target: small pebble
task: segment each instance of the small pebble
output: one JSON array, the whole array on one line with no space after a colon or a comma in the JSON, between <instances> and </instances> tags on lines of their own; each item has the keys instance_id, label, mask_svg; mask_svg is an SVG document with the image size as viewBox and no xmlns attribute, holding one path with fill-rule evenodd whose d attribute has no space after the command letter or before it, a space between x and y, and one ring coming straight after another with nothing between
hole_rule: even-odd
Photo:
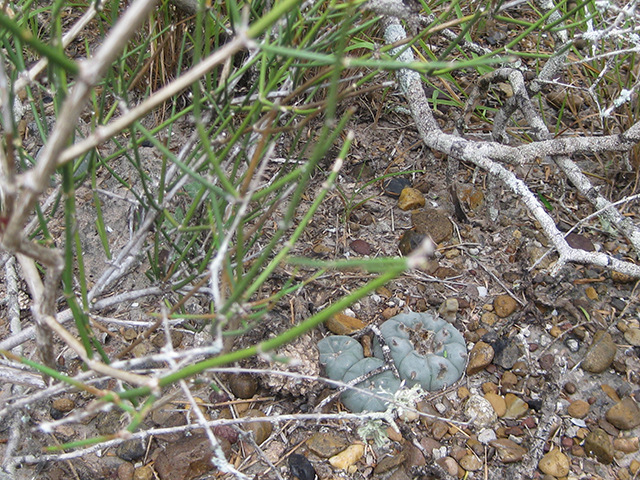
<instances>
[{"instance_id":1,"label":"small pebble","mask_svg":"<svg viewBox=\"0 0 640 480\"><path fill-rule=\"evenodd\" d=\"M585 236L574 232L571 232L565 237L567 242L572 248L581 249L586 251L591 252L595 251L595 247L592 241Z\"/></svg>"},{"instance_id":2,"label":"small pebble","mask_svg":"<svg viewBox=\"0 0 640 480\"><path fill-rule=\"evenodd\" d=\"M307 447L315 454L322 458L330 458L344 450L349 445L344 438L336 433L330 432L319 432L312 435L307 441Z\"/></svg>"},{"instance_id":3,"label":"small pebble","mask_svg":"<svg viewBox=\"0 0 640 480\"><path fill-rule=\"evenodd\" d=\"M498 393L499 389L498 385L492 382L484 382L482 385L482 389L484 394L491 393Z\"/></svg>"},{"instance_id":4,"label":"small pebble","mask_svg":"<svg viewBox=\"0 0 640 480\"><path fill-rule=\"evenodd\" d=\"M490 402L480 395L473 395L469 397L465 406L465 412L467 416L473 424L479 427L485 427L490 425L497 420L497 415Z\"/></svg>"},{"instance_id":5,"label":"small pebble","mask_svg":"<svg viewBox=\"0 0 640 480\"><path fill-rule=\"evenodd\" d=\"M455 298L447 298L441 305L438 312L444 319L451 323L455 322L457 313L459 309L459 301Z\"/></svg>"},{"instance_id":6,"label":"small pebble","mask_svg":"<svg viewBox=\"0 0 640 480\"><path fill-rule=\"evenodd\" d=\"M481 371L490 364L494 356L494 351L490 344L483 342L477 342L469 354L469 363L467 369L467 375L473 375Z\"/></svg>"},{"instance_id":7,"label":"small pebble","mask_svg":"<svg viewBox=\"0 0 640 480\"><path fill-rule=\"evenodd\" d=\"M608 397L616 403L621 401L621 399L615 389L609 385L605 383L601 384L601 389L606 393Z\"/></svg>"},{"instance_id":8,"label":"small pebble","mask_svg":"<svg viewBox=\"0 0 640 480\"><path fill-rule=\"evenodd\" d=\"M394 455L388 455L379 460L374 470L374 474L379 475L389 471L397 467L402 464L406 461L406 453L403 451L398 454Z\"/></svg>"},{"instance_id":9,"label":"small pebble","mask_svg":"<svg viewBox=\"0 0 640 480\"><path fill-rule=\"evenodd\" d=\"M493 305L495 312L499 317L504 318L512 314L517 308L517 303L511 296L507 295L498 295L494 300Z\"/></svg>"},{"instance_id":10,"label":"small pebble","mask_svg":"<svg viewBox=\"0 0 640 480\"><path fill-rule=\"evenodd\" d=\"M555 325L554 326L553 325L549 331L549 333L550 335L555 338L559 337L562 333L562 329L559 327Z\"/></svg>"},{"instance_id":11,"label":"small pebble","mask_svg":"<svg viewBox=\"0 0 640 480\"><path fill-rule=\"evenodd\" d=\"M587 416L589 412L590 406L588 402L581 400L576 400L570 404L568 408L568 412L571 417L581 419Z\"/></svg>"},{"instance_id":12,"label":"small pebble","mask_svg":"<svg viewBox=\"0 0 640 480\"><path fill-rule=\"evenodd\" d=\"M638 328L630 328L625 332L624 333L624 337L625 339L630 345L635 346L640 346L640 329Z\"/></svg>"},{"instance_id":13,"label":"small pebble","mask_svg":"<svg viewBox=\"0 0 640 480\"><path fill-rule=\"evenodd\" d=\"M571 454L576 457L583 457L585 456L585 452L583 447L578 445L573 445L571 448Z\"/></svg>"},{"instance_id":14,"label":"small pebble","mask_svg":"<svg viewBox=\"0 0 640 480\"><path fill-rule=\"evenodd\" d=\"M576 353L578 352L580 348L580 344L577 340L572 338L568 338L564 343L572 353Z\"/></svg>"},{"instance_id":15,"label":"small pebble","mask_svg":"<svg viewBox=\"0 0 640 480\"><path fill-rule=\"evenodd\" d=\"M253 434L255 442L259 445L269 438L273 430L273 426L272 422L256 421L254 422L248 422L240 425L242 429ZM265 417L266 415L262 411L255 409L249 409L240 416L245 417Z\"/></svg>"},{"instance_id":16,"label":"small pebble","mask_svg":"<svg viewBox=\"0 0 640 480\"><path fill-rule=\"evenodd\" d=\"M481 321L486 325L491 326L495 325L498 321L499 319L497 315L495 313L491 312L484 312L481 317Z\"/></svg>"},{"instance_id":17,"label":"small pebble","mask_svg":"<svg viewBox=\"0 0 640 480\"><path fill-rule=\"evenodd\" d=\"M356 253L360 255L370 255L372 251L371 245L367 242L358 238L350 243L350 248Z\"/></svg>"},{"instance_id":18,"label":"small pebble","mask_svg":"<svg viewBox=\"0 0 640 480\"><path fill-rule=\"evenodd\" d=\"M570 470L570 463L568 457L561 452L557 447L546 454L541 458L538 466L542 472L557 478L567 476Z\"/></svg>"},{"instance_id":19,"label":"small pebble","mask_svg":"<svg viewBox=\"0 0 640 480\"><path fill-rule=\"evenodd\" d=\"M437 462L447 473L452 476L458 476L459 466L453 457L448 456L438 459Z\"/></svg>"},{"instance_id":20,"label":"small pebble","mask_svg":"<svg viewBox=\"0 0 640 480\"><path fill-rule=\"evenodd\" d=\"M527 368L525 363L521 361L518 361L513 364L512 368L512 372L517 375L522 377L527 375L528 373Z\"/></svg>"},{"instance_id":21,"label":"small pebble","mask_svg":"<svg viewBox=\"0 0 640 480\"><path fill-rule=\"evenodd\" d=\"M611 301L611 306L617 310L620 311L624 310L626 306L626 302L623 300L619 298L612 298Z\"/></svg>"},{"instance_id":22,"label":"small pebble","mask_svg":"<svg viewBox=\"0 0 640 480\"><path fill-rule=\"evenodd\" d=\"M149 465L145 465L138 468L136 468L133 476L133 480L154 480L154 473L153 468Z\"/></svg>"},{"instance_id":23,"label":"small pebble","mask_svg":"<svg viewBox=\"0 0 640 480\"><path fill-rule=\"evenodd\" d=\"M462 400L463 400L470 396L470 392L467 387L463 387L465 386L458 388L457 393L459 399Z\"/></svg>"},{"instance_id":24,"label":"small pebble","mask_svg":"<svg viewBox=\"0 0 640 480\"><path fill-rule=\"evenodd\" d=\"M461 251L455 248L451 248L453 249L448 249L445 253L445 258L449 259L453 259L459 256Z\"/></svg>"},{"instance_id":25,"label":"small pebble","mask_svg":"<svg viewBox=\"0 0 640 480\"><path fill-rule=\"evenodd\" d=\"M498 438L498 439L490 442L490 445L496 449L502 463L509 463L520 462L528 452L528 450L509 439L505 438Z\"/></svg>"},{"instance_id":26,"label":"small pebble","mask_svg":"<svg viewBox=\"0 0 640 480\"><path fill-rule=\"evenodd\" d=\"M630 430L640 425L640 408L636 402L630 397L625 397L623 400L612 407L607 411L605 416L607 421L616 427L622 430Z\"/></svg>"},{"instance_id":27,"label":"small pebble","mask_svg":"<svg viewBox=\"0 0 640 480\"><path fill-rule=\"evenodd\" d=\"M509 390L514 388L518 381L518 380L517 376L513 373L509 371L507 371L502 375L501 379L501 383L503 391L504 393L504 390Z\"/></svg>"},{"instance_id":28,"label":"small pebble","mask_svg":"<svg viewBox=\"0 0 640 480\"><path fill-rule=\"evenodd\" d=\"M68 398L60 398L53 400L52 405L53 408L61 412L66 413L74 409L75 407L75 402Z\"/></svg>"},{"instance_id":29,"label":"small pebble","mask_svg":"<svg viewBox=\"0 0 640 480\"><path fill-rule=\"evenodd\" d=\"M134 475L135 468L132 464L128 462L123 462L118 468L117 474L118 476L118 480L132 480Z\"/></svg>"},{"instance_id":30,"label":"small pebble","mask_svg":"<svg viewBox=\"0 0 640 480\"><path fill-rule=\"evenodd\" d=\"M480 430L480 432L477 438L480 443L485 445L498 438L494 430L487 428Z\"/></svg>"},{"instance_id":31,"label":"small pebble","mask_svg":"<svg viewBox=\"0 0 640 480\"><path fill-rule=\"evenodd\" d=\"M298 454L293 454L288 457L288 462L291 473L293 477L299 480L315 480L317 476L314 468L308 459L302 455Z\"/></svg>"},{"instance_id":32,"label":"small pebble","mask_svg":"<svg viewBox=\"0 0 640 480\"><path fill-rule=\"evenodd\" d=\"M427 237L425 234L419 234L412 230L407 230L402 235L398 245L398 248L402 254L402 255L406 256L410 254L413 250L417 249Z\"/></svg>"},{"instance_id":33,"label":"small pebble","mask_svg":"<svg viewBox=\"0 0 640 480\"><path fill-rule=\"evenodd\" d=\"M585 289L585 291L586 295L589 299L594 301L598 300L598 294L595 289L591 286L590 286Z\"/></svg>"},{"instance_id":34,"label":"small pebble","mask_svg":"<svg viewBox=\"0 0 640 480\"><path fill-rule=\"evenodd\" d=\"M126 461L130 462L134 462L140 459L145 455L146 452L145 443L139 440L128 440L118 445L115 451L116 455L120 458Z\"/></svg>"},{"instance_id":35,"label":"small pebble","mask_svg":"<svg viewBox=\"0 0 640 480\"><path fill-rule=\"evenodd\" d=\"M347 470L351 466L356 464L364 454L364 445L360 444L354 444L349 447L338 454L334 456L329 459L329 463L335 468L343 470Z\"/></svg>"},{"instance_id":36,"label":"small pebble","mask_svg":"<svg viewBox=\"0 0 640 480\"><path fill-rule=\"evenodd\" d=\"M613 362L617 351L617 347L609 333L600 329L594 335L592 343L586 353L581 365L582 369L591 373L600 373L610 367Z\"/></svg>"},{"instance_id":37,"label":"small pebble","mask_svg":"<svg viewBox=\"0 0 640 480\"><path fill-rule=\"evenodd\" d=\"M408 187L411 187L411 183L408 179L394 176L394 177L383 180L383 184L384 194L390 197L394 198L398 198L403 190Z\"/></svg>"},{"instance_id":38,"label":"small pebble","mask_svg":"<svg viewBox=\"0 0 640 480\"><path fill-rule=\"evenodd\" d=\"M504 398L498 394L489 392L490 393L486 393L484 397L490 402L494 409L498 417L502 417L505 416L507 409L506 403Z\"/></svg>"},{"instance_id":39,"label":"small pebble","mask_svg":"<svg viewBox=\"0 0 640 480\"><path fill-rule=\"evenodd\" d=\"M571 395L575 393L577 389L575 384L571 382L567 382L564 386L564 391L570 395Z\"/></svg>"},{"instance_id":40,"label":"small pebble","mask_svg":"<svg viewBox=\"0 0 640 480\"><path fill-rule=\"evenodd\" d=\"M244 373L239 374L232 374L229 379L229 387L236 397L242 399L248 399L254 396L258 387L258 382L252 375Z\"/></svg>"},{"instance_id":41,"label":"small pebble","mask_svg":"<svg viewBox=\"0 0 640 480\"><path fill-rule=\"evenodd\" d=\"M438 420L433 424L432 429L432 434L433 438L439 441L444 437L444 435L448 433L449 429L448 425L444 422L440 420Z\"/></svg>"},{"instance_id":42,"label":"small pebble","mask_svg":"<svg viewBox=\"0 0 640 480\"><path fill-rule=\"evenodd\" d=\"M413 210L424 206L426 202L424 197L420 191L416 189L410 187L406 187L401 191L398 201L398 207L405 211L409 210Z\"/></svg>"},{"instance_id":43,"label":"small pebble","mask_svg":"<svg viewBox=\"0 0 640 480\"><path fill-rule=\"evenodd\" d=\"M639 449L639 440L637 436L633 437L614 438L613 443L614 450L621 451L627 454L637 452Z\"/></svg>"},{"instance_id":44,"label":"small pebble","mask_svg":"<svg viewBox=\"0 0 640 480\"><path fill-rule=\"evenodd\" d=\"M551 370L553 367L555 363L555 356L551 354L544 354L539 360L540 367L544 370Z\"/></svg>"},{"instance_id":45,"label":"small pebble","mask_svg":"<svg viewBox=\"0 0 640 480\"><path fill-rule=\"evenodd\" d=\"M478 459L475 455L468 454L460 459L459 464L464 470L469 471L476 471L481 469L483 465L482 461Z\"/></svg>"},{"instance_id":46,"label":"small pebble","mask_svg":"<svg viewBox=\"0 0 640 480\"><path fill-rule=\"evenodd\" d=\"M333 333L337 335L350 335L364 328L367 325L359 319L342 313L337 313L330 317L325 323L326 327Z\"/></svg>"},{"instance_id":47,"label":"small pebble","mask_svg":"<svg viewBox=\"0 0 640 480\"><path fill-rule=\"evenodd\" d=\"M235 444L238 440L239 436L239 432L234 428L230 425L218 425L213 428L214 435L218 438L223 438L231 444Z\"/></svg>"},{"instance_id":48,"label":"small pebble","mask_svg":"<svg viewBox=\"0 0 640 480\"><path fill-rule=\"evenodd\" d=\"M614 455L613 445L609 436L602 428L597 428L587 435L584 444L584 448L587 455L596 457L601 463L608 464L612 463Z\"/></svg>"},{"instance_id":49,"label":"small pebble","mask_svg":"<svg viewBox=\"0 0 640 480\"><path fill-rule=\"evenodd\" d=\"M505 419L517 419L523 417L527 413L529 409L529 405L523 400L519 397L511 393L507 393L505 396L506 408L506 412L504 416Z\"/></svg>"}]
</instances>

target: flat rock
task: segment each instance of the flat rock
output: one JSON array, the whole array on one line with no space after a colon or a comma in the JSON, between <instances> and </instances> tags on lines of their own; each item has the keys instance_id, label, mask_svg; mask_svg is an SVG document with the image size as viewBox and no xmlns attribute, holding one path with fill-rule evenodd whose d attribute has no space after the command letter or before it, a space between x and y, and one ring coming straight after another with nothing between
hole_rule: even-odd
<instances>
[{"instance_id":1,"label":"flat rock","mask_svg":"<svg viewBox=\"0 0 640 480\"><path fill-rule=\"evenodd\" d=\"M191 480L211 471L215 468L211 461L213 455L210 443L206 435L194 435L189 437L185 437L180 441L168 445L166 450L160 453L155 462L155 469L161 480ZM225 439L218 439L227 458L231 451L231 446Z\"/></svg>"},{"instance_id":2,"label":"flat rock","mask_svg":"<svg viewBox=\"0 0 640 480\"><path fill-rule=\"evenodd\" d=\"M360 330L366 326L364 322L354 317L352 317L342 313L337 313L328 319L325 324L332 333L339 335L350 335Z\"/></svg>"},{"instance_id":3,"label":"flat rock","mask_svg":"<svg viewBox=\"0 0 640 480\"><path fill-rule=\"evenodd\" d=\"M630 430L640 425L640 409L635 401L630 397L626 397L608 410L605 416L606 420L620 430Z\"/></svg>"},{"instance_id":4,"label":"flat rock","mask_svg":"<svg viewBox=\"0 0 640 480\"><path fill-rule=\"evenodd\" d=\"M403 451L396 455L389 455L382 458L378 463L374 469L374 474L381 474L389 471L395 468L404 463L406 459L406 455Z\"/></svg>"},{"instance_id":5,"label":"flat rock","mask_svg":"<svg viewBox=\"0 0 640 480\"><path fill-rule=\"evenodd\" d=\"M557 478L566 476L570 470L570 463L568 457L561 452L559 448L555 448L550 451L541 458L538 466L541 471L546 474Z\"/></svg>"},{"instance_id":6,"label":"flat rock","mask_svg":"<svg viewBox=\"0 0 640 480\"><path fill-rule=\"evenodd\" d=\"M348 441L344 438L332 432L318 432L311 436L306 442L307 447L314 453L320 457L325 458L329 458L336 455L348 446Z\"/></svg>"},{"instance_id":7,"label":"flat rock","mask_svg":"<svg viewBox=\"0 0 640 480\"><path fill-rule=\"evenodd\" d=\"M617 348L611 336L607 331L600 330L595 333L592 344L587 351L584 359L581 364L583 370L593 373L600 373L610 367L616 355Z\"/></svg>"},{"instance_id":8,"label":"flat rock","mask_svg":"<svg viewBox=\"0 0 640 480\"><path fill-rule=\"evenodd\" d=\"M614 450L619 451L626 453L633 453L639 451L639 440L637 436L635 437L626 437L616 438L613 440L613 444Z\"/></svg>"},{"instance_id":9,"label":"flat rock","mask_svg":"<svg viewBox=\"0 0 640 480\"><path fill-rule=\"evenodd\" d=\"M511 296L507 295L499 295L494 299L493 304L494 310L497 316L504 318L512 314L516 309L518 304Z\"/></svg>"},{"instance_id":10,"label":"flat rock","mask_svg":"<svg viewBox=\"0 0 640 480\"><path fill-rule=\"evenodd\" d=\"M469 363L467 369L467 375L473 375L481 371L490 364L494 357L494 351L490 344L480 341L475 344L469 355Z\"/></svg>"},{"instance_id":11,"label":"flat rock","mask_svg":"<svg viewBox=\"0 0 640 480\"><path fill-rule=\"evenodd\" d=\"M442 211L434 209L425 209L418 212L412 213L412 222L415 228L416 233L421 234L429 235L433 241L437 244L450 239L453 233L453 226L447 215Z\"/></svg>"},{"instance_id":12,"label":"flat rock","mask_svg":"<svg viewBox=\"0 0 640 480\"><path fill-rule=\"evenodd\" d=\"M506 414L507 408L505 400L502 396L492 392L487 392L484 396L491 404L495 411L498 417L502 417Z\"/></svg>"},{"instance_id":13,"label":"flat rock","mask_svg":"<svg viewBox=\"0 0 640 480\"><path fill-rule=\"evenodd\" d=\"M572 248L581 249L588 252L592 252L595 251L595 247L592 241L583 235L572 232L568 234L565 238L567 242Z\"/></svg>"},{"instance_id":14,"label":"flat rock","mask_svg":"<svg viewBox=\"0 0 640 480\"><path fill-rule=\"evenodd\" d=\"M504 415L504 419L517 419L522 417L529 411L529 406L526 402L516 395L508 392L505 396L506 407L506 411Z\"/></svg>"},{"instance_id":15,"label":"flat rock","mask_svg":"<svg viewBox=\"0 0 640 480\"><path fill-rule=\"evenodd\" d=\"M603 464L608 464L612 463L614 456L613 446L609 436L602 428L596 428L595 430L589 433L585 439L584 449L587 455L594 456Z\"/></svg>"},{"instance_id":16,"label":"flat rock","mask_svg":"<svg viewBox=\"0 0 640 480\"><path fill-rule=\"evenodd\" d=\"M601 383L601 388L606 395L612 400L616 403L621 401L621 399L618 394L614 388L607 384L603 383L602 385Z\"/></svg>"},{"instance_id":17,"label":"flat rock","mask_svg":"<svg viewBox=\"0 0 640 480\"><path fill-rule=\"evenodd\" d=\"M528 450L513 441L506 438L501 438L490 441L490 445L496 449L501 462L504 463L512 463L521 461Z\"/></svg>"}]
</instances>

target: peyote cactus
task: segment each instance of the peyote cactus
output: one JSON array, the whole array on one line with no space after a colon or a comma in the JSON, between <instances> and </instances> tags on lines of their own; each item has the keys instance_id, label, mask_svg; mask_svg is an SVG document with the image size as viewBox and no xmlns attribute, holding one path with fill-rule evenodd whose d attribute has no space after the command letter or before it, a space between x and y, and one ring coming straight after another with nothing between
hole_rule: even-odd
<instances>
[{"instance_id":1,"label":"peyote cactus","mask_svg":"<svg viewBox=\"0 0 640 480\"><path fill-rule=\"evenodd\" d=\"M376 375L357 385L361 389L365 389L389 399L398 390L402 379L408 387L419 385L426 390L436 390L452 384L461 377L466 364L467 352L464 339L460 332L445 320L428 313L410 313L398 315L381 324L380 331L391 352L391 356L400 375L400 379L396 378L390 370ZM347 383L356 378L384 365L382 349L379 342L375 339L372 357L365 358L362 347L358 341L347 336L329 336L319 342L320 362L324 365L329 378ZM347 390L340 396L345 406L354 412L369 411L384 411L387 407L387 402L356 390Z\"/></svg>"}]
</instances>

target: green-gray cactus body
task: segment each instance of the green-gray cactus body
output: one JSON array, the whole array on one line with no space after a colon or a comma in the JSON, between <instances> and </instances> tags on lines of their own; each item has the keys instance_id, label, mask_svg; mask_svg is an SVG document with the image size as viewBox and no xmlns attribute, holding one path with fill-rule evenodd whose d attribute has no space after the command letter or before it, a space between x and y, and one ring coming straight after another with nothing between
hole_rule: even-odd
<instances>
[{"instance_id":1,"label":"green-gray cactus body","mask_svg":"<svg viewBox=\"0 0 640 480\"><path fill-rule=\"evenodd\" d=\"M380 373L357 385L357 388L367 390L389 399L398 389L403 379L408 387L419 385L426 390L437 390L452 384L462 376L466 363L467 353L464 339L460 332L445 320L428 313L409 313L395 316L382 324L380 330L401 378L395 378L391 371ZM319 342L320 362L324 365L329 378L347 383L356 378L384 365L382 347L376 338L374 342L373 357L364 358L362 346L355 340L346 336L329 336ZM341 398L346 407L354 412L369 411L384 411L388 404L383 400L355 390L346 390Z\"/></svg>"}]
</instances>

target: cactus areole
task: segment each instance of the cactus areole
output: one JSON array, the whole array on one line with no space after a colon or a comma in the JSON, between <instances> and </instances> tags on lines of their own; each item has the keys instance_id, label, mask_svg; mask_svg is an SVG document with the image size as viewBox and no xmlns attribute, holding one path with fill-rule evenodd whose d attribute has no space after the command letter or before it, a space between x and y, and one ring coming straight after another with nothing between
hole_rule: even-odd
<instances>
[{"instance_id":1,"label":"cactus areole","mask_svg":"<svg viewBox=\"0 0 640 480\"><path fill-rule=\"evenodd\" d=\"M408 388L417 385L428 391L436 390L449 386L461 378L466 364L467 354L465 342L461 333L446 321L429 313L404 313L391 318L380 326L380 331L387 345L400 377L396 378L390 369L378 374L358 384L357 388L372 392L384 398L391 398L400 387L402 380ZM319 341L320 362L324 367L329 378L347 383L385 364L380 342L375 338L372 357L364 357L362 345L356 340L347 336L329 336ZM354 412L386 410L388 402L361 391L347 389L340 398L348 409Z\"/></svg>"}]
</instances>

